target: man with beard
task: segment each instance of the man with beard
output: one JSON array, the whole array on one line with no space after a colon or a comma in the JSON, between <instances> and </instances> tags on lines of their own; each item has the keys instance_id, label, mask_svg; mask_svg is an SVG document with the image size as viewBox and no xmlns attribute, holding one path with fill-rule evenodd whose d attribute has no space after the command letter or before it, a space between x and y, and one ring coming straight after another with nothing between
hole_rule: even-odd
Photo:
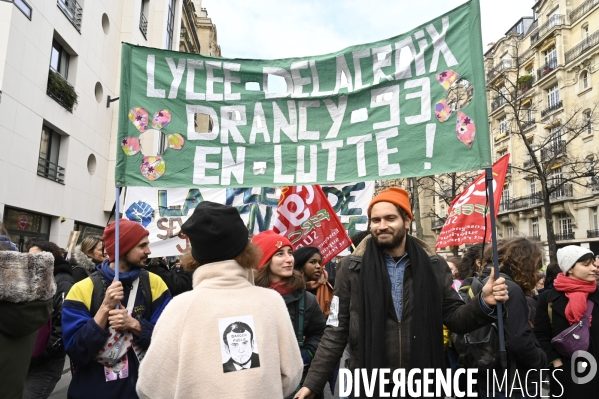
<instances>
[{"instance_id":1,"label":"man with beard","mask_svg":"<svg viewBox=\"0 0 599 399\"><path fill-rule=\"evenodd\" d=\"M331 310L325 331L302 388L295 398L314 398L314 392L322 392L329 376L339 361L348 342L350 349L349 369L367 369L368 376L372 375L373 370L390 369L386 385L382 386L376 382L373 397L378 398L381 390L390 393L395 385L390 375L397 369L404 369L406 377L410 370L430 368L445 369L443 345L443 324L457 334L464 334L495 321L495 305L508 299L507 287L503 278L496 280L491 277L477 299L464 303L452 287L452 277L448 264L423 242L407 234L412 218L408 192L400 188L391 188L383 191L372 200L368 209L371 234L362 241L351 255L343 259L338 269ZM428 381L416 373L414 388L421 382L423 391ZM360 380L360 392L364 392L364 382ZM352 389L353 397L359 397L359 393ZM436 392L431 387L428 392Z\"/></svg>"},{"instance_id":2,"label":"man with beard","mask_svg":"<svg viewBox=\"0 0 599 399\"><path fill-rule=\"evenodd\" d=\"M104 234L105 249L109 259L104 261L91 276L74 285L64 301L62 317L64 346L72 362L72 379L68 393L68 398L138 398L135 390L140 362L150 344L154 327L160 315L172 297L163 280L158 276L143 269L150 253L148 236L149 232L138 223L122 219L119 223L120 230L119 261L119 281L115 281L115 223L108 224Z\"/></svg>"}]
</instances>

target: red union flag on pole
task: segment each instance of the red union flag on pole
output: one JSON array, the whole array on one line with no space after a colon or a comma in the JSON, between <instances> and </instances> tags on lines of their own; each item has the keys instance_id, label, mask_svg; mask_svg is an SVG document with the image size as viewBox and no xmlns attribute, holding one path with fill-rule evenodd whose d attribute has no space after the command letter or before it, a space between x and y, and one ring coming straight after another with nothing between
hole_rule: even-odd
<instances>
[{"instance_id":1,"label":"red union flag on pole","mask_svg":"<svg viewBox=\"0 0 599 399\"><path fill-rule=\"evenodd\" d=\"M455 246L467 243L478 243L491 241L491 227L489 207L487 201L485 178L484 172L458 196L453 201L449 210L449 215L437 240L435 249L444 248L450 246ZM495 210L495 218L498 212L509 161L509 153L497 161L492 167L493 175L493 187ZM486 223L487 229L485 236L485 215L487 219Z\"/></svg>"},{"instance_id":2,"label":"red union flag on pole","mask_svg":"<svg viewBox=\"0 0 599 399\"><path fill-rule=\"evenodd\" d=\"M352 243L343 225L337 216L328 199L318 184L309 186L297 186L283 187L277 210L277 219L273 226L273 231L288 238L292 244L294 250L306 246L318 247L322 255L322 264L325 264L345 249Z\"/></svg>"}]
</instances>

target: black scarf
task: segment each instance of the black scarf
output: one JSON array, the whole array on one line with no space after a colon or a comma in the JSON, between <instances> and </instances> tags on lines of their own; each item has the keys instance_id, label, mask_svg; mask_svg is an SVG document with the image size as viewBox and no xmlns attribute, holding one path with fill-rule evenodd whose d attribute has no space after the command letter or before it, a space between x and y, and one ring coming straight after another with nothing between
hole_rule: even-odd
<instances>
[{"instance_id":1,"label":"black scarf","mask_svg":"<svg viewBox=\"0 0 599 399\"><path fill-rule=\"evenodd\" d=\"M428 254L424 250L411 236L406 235L406 249L410 262L413 297L410 302L413 308L412 312L410 346L410 368L444 368L443 336L442 329L443 322L442 303L436 276ZM376 368L389 368L386 359L386 321L390 310L394 311L391 290L391 284L383 252L379 247L375 238L371 236L362 259L360 282L359 338L359 367L369 370ZM374 394L378 399L378 387Z\"/></svg>"}]
</instances>

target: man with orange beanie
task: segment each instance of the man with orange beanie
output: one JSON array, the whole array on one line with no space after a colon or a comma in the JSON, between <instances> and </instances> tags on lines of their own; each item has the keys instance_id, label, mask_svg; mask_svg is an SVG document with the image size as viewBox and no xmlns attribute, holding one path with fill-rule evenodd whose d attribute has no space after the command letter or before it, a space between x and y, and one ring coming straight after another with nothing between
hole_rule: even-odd
<instances>
[{"instance_id":1,"label":"man with orange beanie","mask_svg":"<svg viewBox=\"0 0 599 399\"><path fill-rule=\"evenodd\" d=\"M408 191L400 188L391 188L383 191L372 199L368 209L371 234L362 241L351 255L343 259L338 269L331 310L324 335L303 386L295 398L312 398L315 392L321 392L330 374L342 356L345 345L349 342L351 369L366 369L369 376L377 369L404 369L406 377L410 370L430 368L444 369L443 325L461 335L495 321L495 306L498 301L503 302L508 298L507 287L503 278L495 280L492 276L477 299L464 303L452 287L452 277L448 264L423 242L407 234L412 218ZM388 380L389 385L381 386L377 383L372 397L379 398L380 389L390 393L395 383ZM423 389L430 380L420 378Z\"/></svg>"},{"instance_id":2,"label":"man with orange beanie","mask_svg":"<svg viewBox=\"0 0 599 399\"><path fill-rule=\"evenodd\" d=\"M64 345L74 367L68 394L68 398L137 398L136 387L140 363L150 344L155 324L171 298L169 291L160 277L143 269L150 253L148 236L149 232L138 223L121 218L119 225L120 240L118 247L115 238L116 222L108 225L104 232L105 249L109 259L97 266L97 271L72 287L63 305L62 320ZM115 253L119 250L119 281L115 281Z\"/></svg>"}]
</instances>

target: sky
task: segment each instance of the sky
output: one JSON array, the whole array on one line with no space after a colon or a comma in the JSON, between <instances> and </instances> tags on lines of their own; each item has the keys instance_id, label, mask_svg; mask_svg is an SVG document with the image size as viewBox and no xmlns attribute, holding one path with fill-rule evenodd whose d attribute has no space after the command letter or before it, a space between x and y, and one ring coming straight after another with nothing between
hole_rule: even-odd
<instances>
[{"instance_id":1,"label":"sky","mask_svg":"<svg viewBox=\"0 0 599 399\"><path fill-rule=\"evenodd\" d=\"M202 0L202 7L206 8L209 16L217 27L218 41L224 58L238 58L270 59L307 56L331 53L353 45L386 39L408 31L464 3L463 0L286 0ZM481 0L483 46L485 51L488 44L501 38L522 16L532 16L532 7L537 0Z\"/></svg>"}]
</instances>

